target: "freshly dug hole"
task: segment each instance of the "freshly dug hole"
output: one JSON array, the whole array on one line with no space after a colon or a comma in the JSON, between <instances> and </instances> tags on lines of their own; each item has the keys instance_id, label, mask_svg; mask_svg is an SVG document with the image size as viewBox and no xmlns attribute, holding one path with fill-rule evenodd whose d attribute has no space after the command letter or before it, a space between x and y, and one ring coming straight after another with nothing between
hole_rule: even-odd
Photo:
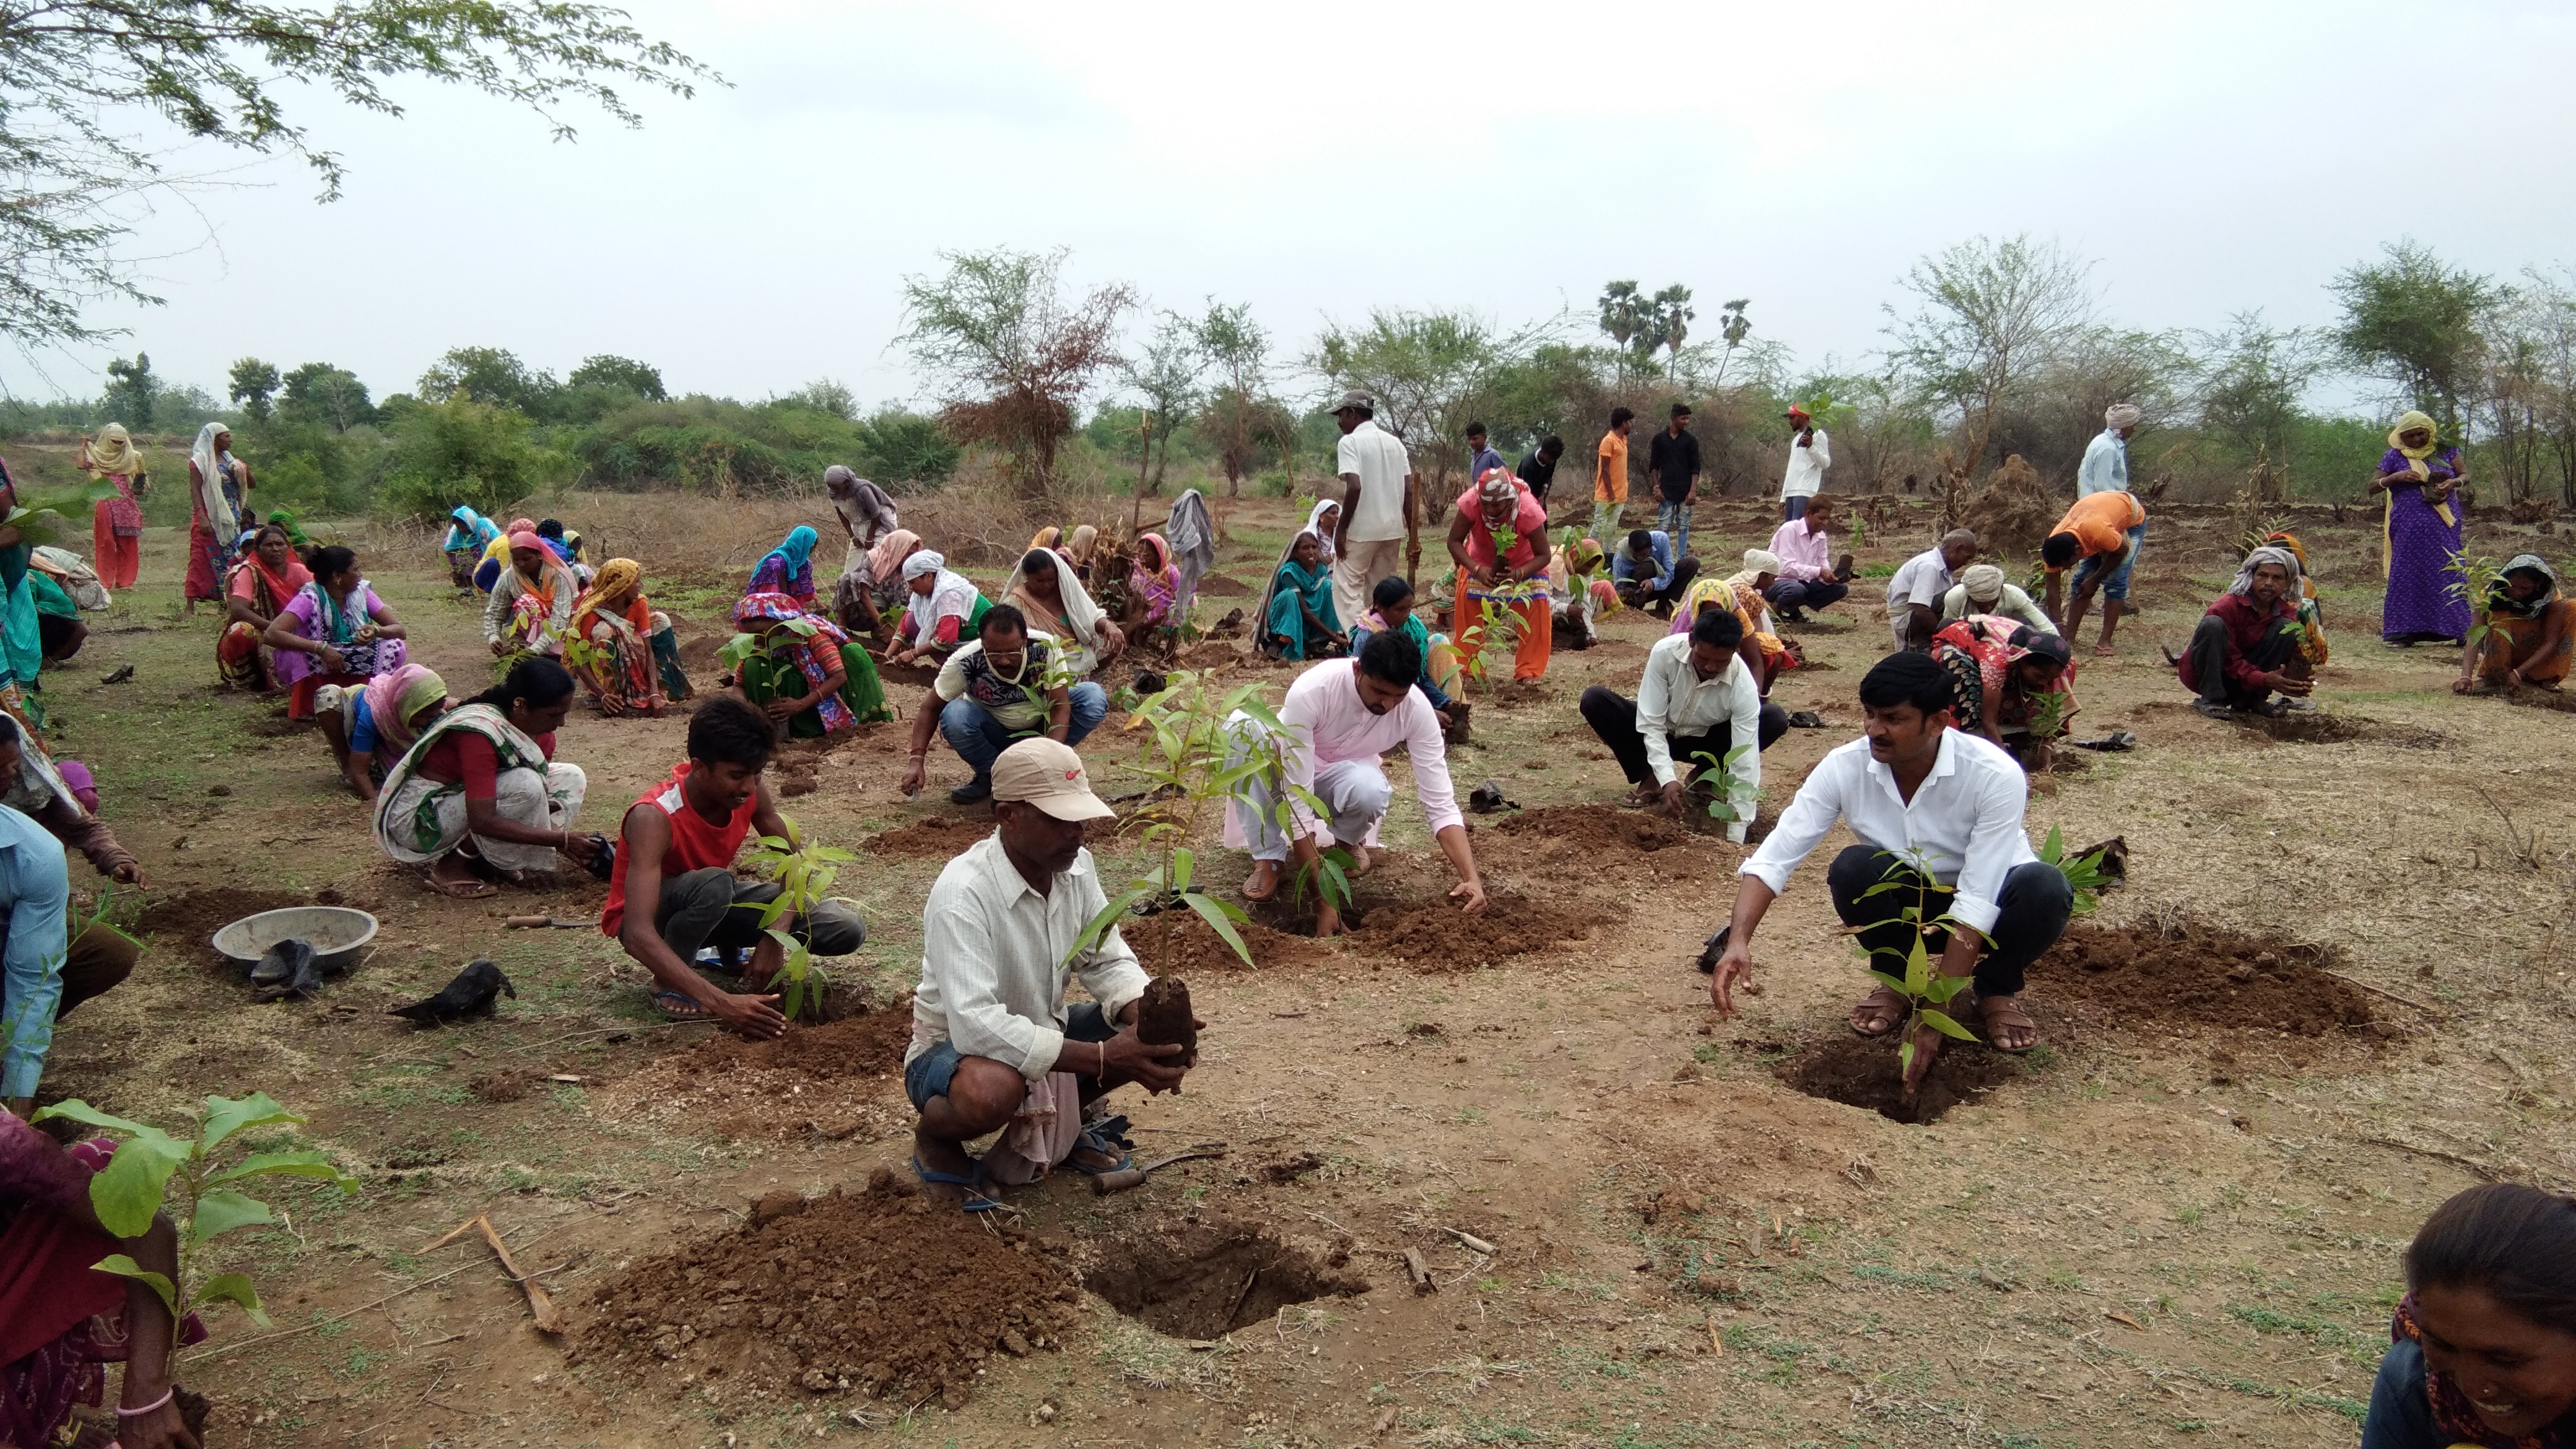
<instances>
[{"instance_id":1,"label":"freshly dug hole","mask_svg":"<svg viewBox=\"0 0 2576 1449\"><path fill-rule=\"evenodd\" d=\"M1912 1103L1904 1101L1897 1036L1863 1039L1838 1026L1821 1032L1813 1041L1772 1066L1775 1077L1801 1093L1867 1109L1901 1123L1935 1122L1961 1103L1972 1103L2022 1073L2018 1060L1971 1043L1945 1042Z\"/></svg>"},{"instance_id":2,"label":"freshly dug hole","mask_svg":"<svg viewBox=\"0 0 2576 1449\"><path fill-rule=\"evenodd\" d=\"M1268 1225L1242 1220L1221 1220L1198 1224L1144 1228L1106 1241L1098 1262L1084 1274L1083 1285L1121 1312L1170 1337L1204 1341L1271 1318L1284 1308L1325 1296L1351 1296L1369 1291L1367 1280L1285 1242Z\"/></svg>"},{"instance_id":3,"label":"freshly dug hole","mask_svg":"<svg viewBox=\"0 0 2576 1449\"><path fill-rule=\"evenodd\" d=\"M681 1393L684 1373L723 1383L729 1391L902 1394L907 1402L935 1392L950 1409L964 1405L980 1363L1050 1347L1076 1316L1077 1287L1067 1270L1034 1252L1018 1230L973 1219L920 1193L914 1184L880 1167L863 1192L762 1200L744 1226L638 1262L598 1289L575 1334L573 1359L611 1366L628 1379Z\"/></svg>"}]
</instances>

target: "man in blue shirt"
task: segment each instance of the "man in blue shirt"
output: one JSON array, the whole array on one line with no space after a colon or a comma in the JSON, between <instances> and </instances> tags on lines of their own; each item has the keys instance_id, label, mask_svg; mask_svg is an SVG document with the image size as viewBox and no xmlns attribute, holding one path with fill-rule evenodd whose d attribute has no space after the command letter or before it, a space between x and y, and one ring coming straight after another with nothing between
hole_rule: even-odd
<instances>
[{"instance_id":1,"label":"man in blue shirt","mask_svg":"<svg viewBox=\"0 0 2576 1449\"><path fill-rule=\"evenodd\" d=\"M2078 498L2105 491L2130 491L2126 441L2137 433L2143 414L2135 405L2120 403L2107 408L2104 429L2089 442L2078 470Z\"/></svg>"},{"instance_id":2,"label":"man in blue shirt","mask_svg":"<svg viewBox=\"0 0 2576 1449\"><path fill-rule=\"evenodd\" d=\"M1467 476L1471 483L1480 481L1488 469L1507 467L1501 454L1490 446L1486 425L1480 421L1470 421L1464 434L1471 456Z\"/></svg>"},{"instance_id":3,"label":"man in blue shirt","mask_svg":"<svg viewBox=\"0 0 2576 1449\"><path fill-rule=\"evenodd\" d=\"M15 809L0 805L0 933L0 1040L0 1095L10 1111L22 1117L29 1113L51 1043L54 1024L63 993L62 971L67 945L68 874L64 847L41 824Z\"/></svg>"},{"instance_id":4,"label":"man in blue shirt","mask_svg":"<svg viewBox=\"0 0 2576 1449\"><path fill-rule=\"evenodd\" d=\"M1672 607L1700 571L1697 558L1687 557L1675 561L1669 537L1663 530L1633 530L1610 551L1611 578L1623 601L1633 608L1654 608L1659 617L1669 617Z\"/></svg>"}]
</instances>

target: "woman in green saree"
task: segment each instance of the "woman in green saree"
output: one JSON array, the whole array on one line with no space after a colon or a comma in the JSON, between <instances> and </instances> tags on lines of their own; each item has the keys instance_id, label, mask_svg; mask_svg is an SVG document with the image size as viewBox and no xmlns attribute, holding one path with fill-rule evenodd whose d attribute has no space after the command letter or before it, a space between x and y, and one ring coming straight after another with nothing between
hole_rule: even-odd
<instances>
[{"instance_id":1,"label":"woman in green saree","mask_svg":"<svg viewBox=\"0 0 2576 1449\"><path fill-rule=\"evenodd\" d=\"M734 608L736 628L760 641L735 671L745 698L797 738L814 738L893 718L870 655L833 621L805 611L794 597L777 591L747 593Z\"/></svg>"}]
</instances>

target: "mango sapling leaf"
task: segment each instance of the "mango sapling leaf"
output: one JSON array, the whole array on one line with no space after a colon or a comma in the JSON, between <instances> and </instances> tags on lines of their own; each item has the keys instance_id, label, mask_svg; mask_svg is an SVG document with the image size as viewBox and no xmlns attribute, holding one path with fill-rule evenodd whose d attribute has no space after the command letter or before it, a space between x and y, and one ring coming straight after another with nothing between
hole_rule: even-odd
<instances>
[{"instance_id":1,"label":"mango sapling leaf","mask_svg":"<svg viewBox=\"0 0 2576 1449\"><path fill-rule=\"evenodd\" d=\"M110 1273L144 1283L152 1287L174 1314L178 1313L176 1290L170 1279L161 1274L144 1269L129 1255L120 1253L110 1255L93 1265L94 1270Z\"/></svg>"},{"instance_id":2,"label":"mango sapling leaf","mask_svg":"<svg viewBox=\"0 0 2576 1449\"><path fill-rule=\"evenodd\" d=\"M230 1301L241 1307L254 1323L263 1328L271 1327L271 1322L251 1281L246 1274L236 1272L215 1276L200 1288L190 1301L192 1309L217 1301Z\"/></svg>"}]
</instances>

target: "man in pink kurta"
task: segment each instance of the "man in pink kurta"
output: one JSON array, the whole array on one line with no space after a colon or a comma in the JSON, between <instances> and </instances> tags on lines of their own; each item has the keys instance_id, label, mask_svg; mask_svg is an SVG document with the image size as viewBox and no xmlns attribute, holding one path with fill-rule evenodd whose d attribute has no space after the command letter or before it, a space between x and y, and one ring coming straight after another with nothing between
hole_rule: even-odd
<instances>
[{"instance_id":1,"label":"man in pink kurta","mask_svg":"<svg viewBox=\"0 0 2576 1449\"><path fill-rule=\"evenodd\" d=\"M1286 861L1305 871L1322 849L1337 846L1351 854L1353 875L1369 869L1368 846L1391 803L1392 789L1379 757L1399 745L1407 750L1426 821L1462 882L1449 893L1471 914L1487 903L1446 765L1442 728L1426 699L1411 687L1421 665L1418 648L1405 633L1390 630L1372 634L1356 659L1323 661L1292 683L1278 715L1285 732L1279 771L1255 773L1241 784L1227 814L1226 845L1251 849L1255 866L1243 894L1256 902L1276 893ZM1228 723L1238 738L1229 763L1239 762L1270 739L1266 727L1239 711ZM1327 937L1342 929L1338 912L1319 890L1316 934ZM1330 822L1319 822L1307 802L1309 793L1322 802Z\"/></svg>"}]
</instances>

